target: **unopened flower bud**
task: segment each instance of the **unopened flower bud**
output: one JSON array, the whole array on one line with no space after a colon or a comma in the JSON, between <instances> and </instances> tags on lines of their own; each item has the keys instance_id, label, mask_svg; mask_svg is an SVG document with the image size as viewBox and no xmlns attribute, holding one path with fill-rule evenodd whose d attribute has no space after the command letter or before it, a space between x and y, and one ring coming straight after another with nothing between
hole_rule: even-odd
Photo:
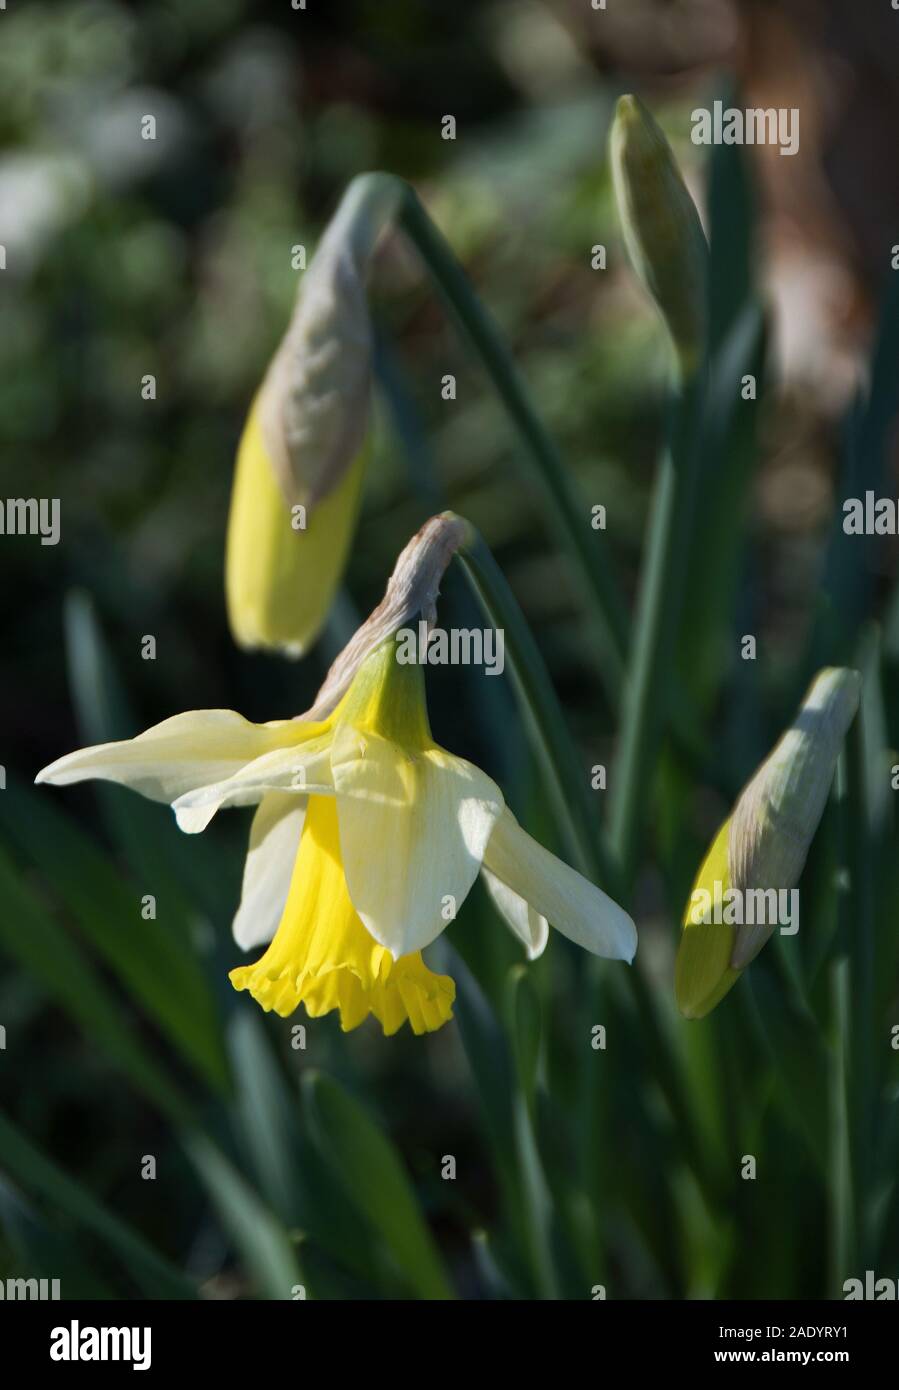
<instances>
[{"instance_id":1,"label":"unopened flower bud","mask_svg":"<svg viewBox=\"0 0 899 1390\"><path fill-rule=\"evenodd\" d=\"M814 678L797 717L741 794L732 814L729 848L733 885L741 889L766 888L791 889L800 878L810 846L824 810L843 740L858 708L862 680L858 672L842 668L825 668ZM741 925L730 961L736 970L744 968L758 953L774 927Z\"/></svg>"},{"instance_id":2,"label":"unopened flower bud","mask_svg":"<svg viewBox=\"0 0 899 1390\"><path fill-rule=\"evenodd\" d=\"M698 875L686 910L675 970L675 990L680 1011L688 1018L702 1018L724 997L745 967L754 959L779 923L770 905L797 885L811 844L823 814L843 740L857 711L862 680L856 670L825 668L813 680L795 720L743 790L731 814L718 833Z\"/></svg>"},{"instance_id":3,"label":"unopened flower bud","mask_svg":"<svg viewBox=\"0 0 899 1390\"><path fill-rule=\"evenodd\" d=\"M276 647L291 655L301 654L320 632L342 573L355 524L365 463L371 383L371 331L366 293L367 274L380 231L393 219L402 186L388 176L373 174L354 179L301 279L293 316L250 410L238 452L229 520L226 565L226 591L230 624L236 640L244 647Z\"/></svg>"},{"instance_id":4,"label":"unopened flower bud","mask_svg":"<svg viewBox=\"0 0 899 1390\"><path fill-rule=\"evenodd\" d=\"M625 243L634 269L659 308L671 335L683 377L690 377L702 359L707 332L708 247L697 210L687 190L667 140L649 111L635 95L621 96L610 136L613 178Z\"/></svg>"}]
</instances>

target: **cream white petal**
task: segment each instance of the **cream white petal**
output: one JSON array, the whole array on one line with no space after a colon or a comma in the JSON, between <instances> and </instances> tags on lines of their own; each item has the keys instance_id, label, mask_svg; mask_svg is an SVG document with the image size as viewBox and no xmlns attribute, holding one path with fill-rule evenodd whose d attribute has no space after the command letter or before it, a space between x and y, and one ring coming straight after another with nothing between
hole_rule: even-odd
<instances>
[{"instance_id":1,"label":"cream white petal","mask_svg":"<svg viewBox=\"0 0 899 1390\"><path fill-rule=\"evenodd\" d=\"M34 781L64 785L88 779L106 780L128 786L155 801L172 802L191 790L227 779L247 763L280 746L302 737L302 726L297 721L283 720L257 726L233 711L216 709L186 712L163 721L132 739L92 746L68 754L41 770Z\"/></svg>"},{"instance_id":2,"label":"cream white petal","mask_svg":"<svg viewBox=\"0 0 899 1390\"><path fill-rule=\"evenodd\" d=\"M633 960L637 944L636 928L630 916L608 896L542 846L521 828L507 808L493 830L484 858L485 867L522 898L553 927L583 948L597 955L615 959Z\"/></svg>"},{"instance_id":3,"label":"cream white petal","mask_svg":"<svg viewBox=\"0 0 899 1390\"><path fill-rule=\"evenodd\" d=\"M187 833L203 831L220 808L258 804L263 797L272 792L292 793L298 795L313 793L327 795L333 792L330 764L331 735L323 734L286 747L278 748L246 764L230 778L195 789L178 798L173 804L179 827Z\"/></svg>"},{"instance_id":4,"label":"cream white petal","mask_svg":"<svg viewBox=\"0 0 899 1390\"><path fill-rule=\"evenodd\" d=\"M526 902L523 898L487 868L482 866L482 877L494 904L505 923L524 946L528 959L536 959L544 952L548 939L549 925L546 919Z\"/></svg>"},{"instance_id":5,"label":"cream white petal","mask_svg":"<svg viewBox=\"0 0 899 1390\"><path fill-rule=\"evenodd\" d=\"M351 901L369 933L396 958L425 947L445 929L462 905L480 869L487 840L503 806L502 793L492 780L473 765L433 746L409 752L381 736L343 723L336 732L331 760L337 803L342 860Z\"/></svg>"},{"instance_id":6,"label":"cream white petal","mask_svg":"<svg viewBox=\"0 0 899 1390\"><path fill-rule=\"evenodd\" d=\"M290 793L274 792L264 796L253 817L244 871L241 901L232 926L235 941L246 951L270 942L279 924L287 898L305 816L307 798Z\"/></svg>"}]
</instances>

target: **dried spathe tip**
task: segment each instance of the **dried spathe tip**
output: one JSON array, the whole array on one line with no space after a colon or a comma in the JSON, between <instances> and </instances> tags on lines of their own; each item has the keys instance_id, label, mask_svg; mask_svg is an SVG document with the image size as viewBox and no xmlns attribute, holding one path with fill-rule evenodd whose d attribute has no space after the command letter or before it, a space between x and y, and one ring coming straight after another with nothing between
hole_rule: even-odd
<instances>
[{"instance_id":1,"label":"dried spathe tip","mask_svg":"<svg viewBox=\"0 0 899 1390\"><path fill-rule=\"evenodd\" d=\"M614 185L625 242L634 269L659 308L669 330L684 378L692 376L703 357L707 332L708 248L697 210L684 183L669 144L650 112L635 95L620 97L611 134L611 154Z\"/></svg>"},{"instance_id":2,"label":"dried spathe tip","mask_svg":"<svg viewBox=\"0 0 899 1390\"><path fill-rule=\"evenodd\" d=\"M436 603L442 578L454 554L472 544L474 533L470 523L448 510L429 519L408 543L399 556L387 585L384 597L334 661L319 691L314 705L300 717L306 720L321 720L330 713L348 688L357 670L366 657L388 637L420 614L431 627L436 619Z\"/></svg>"},{"instance_id":3,"label":"dried spathe tip","mask_svg":"<svg viewBox=\"0 0 899 1390\"><path fill-rule=\"evenodd\" d=\"M401 184L388 175L368 174L355 179L349 186L335 214L325 230L310 265L301 277L292 319L266 374L259 396L260 423L267 451L287 504L312 509L335 489L359 454L368 428L371 381L372 334L367 299L367 276L379 236L393 220L401 195Z\"/></svg>"}]
</instances>

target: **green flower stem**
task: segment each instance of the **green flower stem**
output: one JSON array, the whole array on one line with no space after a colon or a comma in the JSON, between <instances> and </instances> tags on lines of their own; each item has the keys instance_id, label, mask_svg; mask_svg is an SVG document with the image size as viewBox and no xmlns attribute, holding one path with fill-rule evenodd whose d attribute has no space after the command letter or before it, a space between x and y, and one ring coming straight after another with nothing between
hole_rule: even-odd
<instances>
[{"instance_id":1,"label":"green flower stem","mask_svg":"<svg viewBox=\"0 0 899 1390\"><path fill-rule=\"evenodd\" d=\"M573 564L594 637L596 669L612 709L619 710L624 685L630 624L626 603L601 543L590 525L587 506L532 403L529 392L492 317L480 301L442 234L435 226L412 188L389 174L362 175L366 181L388 180L399 188L397 220L417 250L452 316L481 360L525 447L523 458L530 466L530 476L541 497L558 544ZM705 764L704 742L691 704L681 683L674 679L670 695L672 720L678 752L691 768Z\"/></svg>"},{"instance_id":2,"label":"green flower stem","mask_svg":"<svg viewBox=\"0 0 899 1390\"><path fill-rule=\"evenodd\" d=\"M710 1208L723 1209L727 1200L726 1190L714 1158L704 1143L704 1127L688 1083L683 1059L672 1031L666 1024L646 976L639 949L634 963L623 977L635 1005L645 1048L650 1058L651 1070L664 1096L676 1128L684 1158L698 1181Z\"/></svg>"},{"instance_id":3,"label":"green flower stem","mask_svg":"<svg viewBox=\"0 0 899 1390\"><path fill-rule=\"evenodd\" d=\"M566 724L540 654L511 589L482 538L473 527L471 544L455 555L490 623L504 631L505 650L525 725L553 805L582 872L616 898L621 898L620 874L594 827L595 819L586 790L586 772L568 736ZM700 1143L701 1127L694 1114L681 1060L669 1037L652 992L643 975L639 960L623 974L630 989L653 1066L678 1130L685 1155L711 1202L720 1197L720 1186Z\"/></svg>"},{"instance_id":4,"label":"green flower stem","mask_svg":"<svg viewBox=\"0 0 899 1390\"><path fill-rule=\"evenodd\" d=\"M864 706L863 702L846 738L844 752L845 774L842 804L844 863L847 890L841 899L843 938L848 949L849 995L849 1015L842 1020L846 1033L843 1042L846 1102L848 1107L849 1165L855 1254L862 1267L866 1264L870 1243L869 1214L871 1183L871 1162L874 1146L875 1082L873 1072L874 1044L872 1022L874 1011L874 925L872 907L871 827L869 823L864 736Z\"/></svg>"},{"instance_id":5,"label":"green flower stem","mask_svg":"<svg viewBox=\"0 0 899 1390\"><path fill-rule=\"evenodd\" d=\"M539 651L510 586L480 534L472 527L472 543L455 556L490 624L503 631L505 654L531 745L535 751L552 807L580 872L613 893L615 869L593 825L599 821L591 809L587 792L587 773L567 733L567 724Z\"/></svg>"},{"instance_id":6,"label":"green flower stem","mask_svg":"<svg viewBox=\"0 0 899 1390\"><path fill-rule=\"evenodd\" d=\"M611 786L611 845L627 889L634 879L639 842L651 793L655 764L665 724L670 717L675 644L686 579L686 554L690 539L700 455L699 445L706 376L704 367L684 385L674 405L671 438L660 467L654 495L644 575L640 591L631 661L622 701L622 723L618 760Z\"/></svg>"},{"instance_id":7,"label":"green flower stem","mask_svg":"<svg viewBox=\"0 0 899 1390\"><path fill-rule=\"evenodd\" d=\"M851 1124L849 1114L849 1050L848 1040L850 1025L848 962L844 959L834 962L831 975L832 1009L834 1020L834 1047L832 1061L830 1114L831 1136L829 1160L830 1232L830 1271L831 1297L841 1297L844 1280L857 1274L857 1224L855 1218L851 1148Z\"/></svg>"},{"instance_id":8,"label":"green flower stem","mask_svg":"<svg viewBox=\"0 0 899 1390\"><path fill-rule=\"evenodd\" d=\"M457 323L480 358L524 444L533 479L540 491L559 544L573 561L596 636L598 669L612 707L617 709L624 676L628 626L626 606L596 532L591 529L589 508L581 497L552 440L532 404L530 395L493 319L476 296L463 269L410 186L403 184L398 221L416 248Z\"/></svg>"},{"instance_id":9,"label":"green flower stem","mask_svg":"<svg viewBox=\"0 0 899 1390\"><path fill-rule=\"evenodd\" d=\"M482 360L525 445L561 545L576 563L600 652L603 679L614 708L619 708L627 643L627 611L588 523L585 504L580 500L495 325L473 291L462 268L411 188L405 185L398 221L417 249L459 325ZM585 772L567 736L562 713L532 635L504 578L480 537L471 551L457 557L491 621L504 628L513 681L554 808L581 870L614 896L621 897L622 876L593 828L594 820L586 790ZM680 595L667 594L677 553L663 555L658 544L657 571L645 603L656 610L652 632L646 627L644 649L635 653L631 688L639 697L639 706L625 713L635 774L643 766L647 775L657 744L651 724L654 698L660 696L654 679L675 636L663 623L680 612ZM668 1102L694 1169L709 1192L715 1184L697 1142L688 1092L651 993L637 967L626 973ZM703 391L696 383L686 391L676 416L684 441L666 462L672 473L671 521L689 518L698 459L697 438ZM697 745L670 669L663 674L683 746L687 745L695 757ZM643 801L632 789L625 806L630 838L635 845ZM669 523L659 527L674 548L677 534ZM662 523L669 507L663 496Z\"/></svg>"},{"instance_id":10,"label":"green flower stem","mask_svg":"<svg viewBox=\"0 0 899 1390\"><path fill-rule=\"evenodd\" d=\"M528 1231L529 1253L541 1299L558 1300L559 1288L552 1257L551 1236L551 1204L538 1148L533 1122L529 1114L525 1098L519 1088L513 1099L516 1144L518 1161L529 1214Z\"/></svg>"},{"instance_id":11,"label":"green flower stem","mask_svg":"<svg viewBox=\"0 0 899 1390\"><path fill-rule=\"evenodd\" d=\"M559 1298L559 1286L552 1254L552 1199L540 1155L537 1134L537 1083L542 1031L541 1005L526 967L516 965L509 974L506 990L508 1027L514 1046L516 1084L512 1101L517 1159L529 1215L528 1240L530 1258L539 1295L547 1300Z\"/></svg>"}]
</instances>

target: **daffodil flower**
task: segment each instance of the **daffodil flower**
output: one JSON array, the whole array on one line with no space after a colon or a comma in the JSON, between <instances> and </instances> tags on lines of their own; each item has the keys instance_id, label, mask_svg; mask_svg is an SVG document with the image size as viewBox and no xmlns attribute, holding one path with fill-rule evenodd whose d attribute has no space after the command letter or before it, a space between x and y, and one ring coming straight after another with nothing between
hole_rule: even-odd
<instances>
[{"instance_id":1,"label":"daffodil flower","mask_svg":"<svg viewBox=\"0 0 899 1390\"><path fill-rule=\"evenodd\" d=\"M134 739L80 750L44 768L36 780L63 784L94 777L117 782L172 805L182 830L198 833L223 807L256 804L234 936L244 949L270 942L258 961L230 972L235 989L248 990L265 1009L287 1016L302 1002L313 1018L338 1008L343 1029L352 1029L373 1013L390 1035L407 1019L417 1034L435 1030L452 1016L453 980L430 971L420 954L451 922L481 872L499 912L533 959L545 948L549 923L596 955L631 960L637 945L634 923L612 900L531 838L505 806L501 790L484 771L436 745L430 733L421 666L399 664L391 636L362 660L344 696L324 719L277 721L256 726L228 710L191 712L167 720Z\"/></svg>"}]
</instances>

